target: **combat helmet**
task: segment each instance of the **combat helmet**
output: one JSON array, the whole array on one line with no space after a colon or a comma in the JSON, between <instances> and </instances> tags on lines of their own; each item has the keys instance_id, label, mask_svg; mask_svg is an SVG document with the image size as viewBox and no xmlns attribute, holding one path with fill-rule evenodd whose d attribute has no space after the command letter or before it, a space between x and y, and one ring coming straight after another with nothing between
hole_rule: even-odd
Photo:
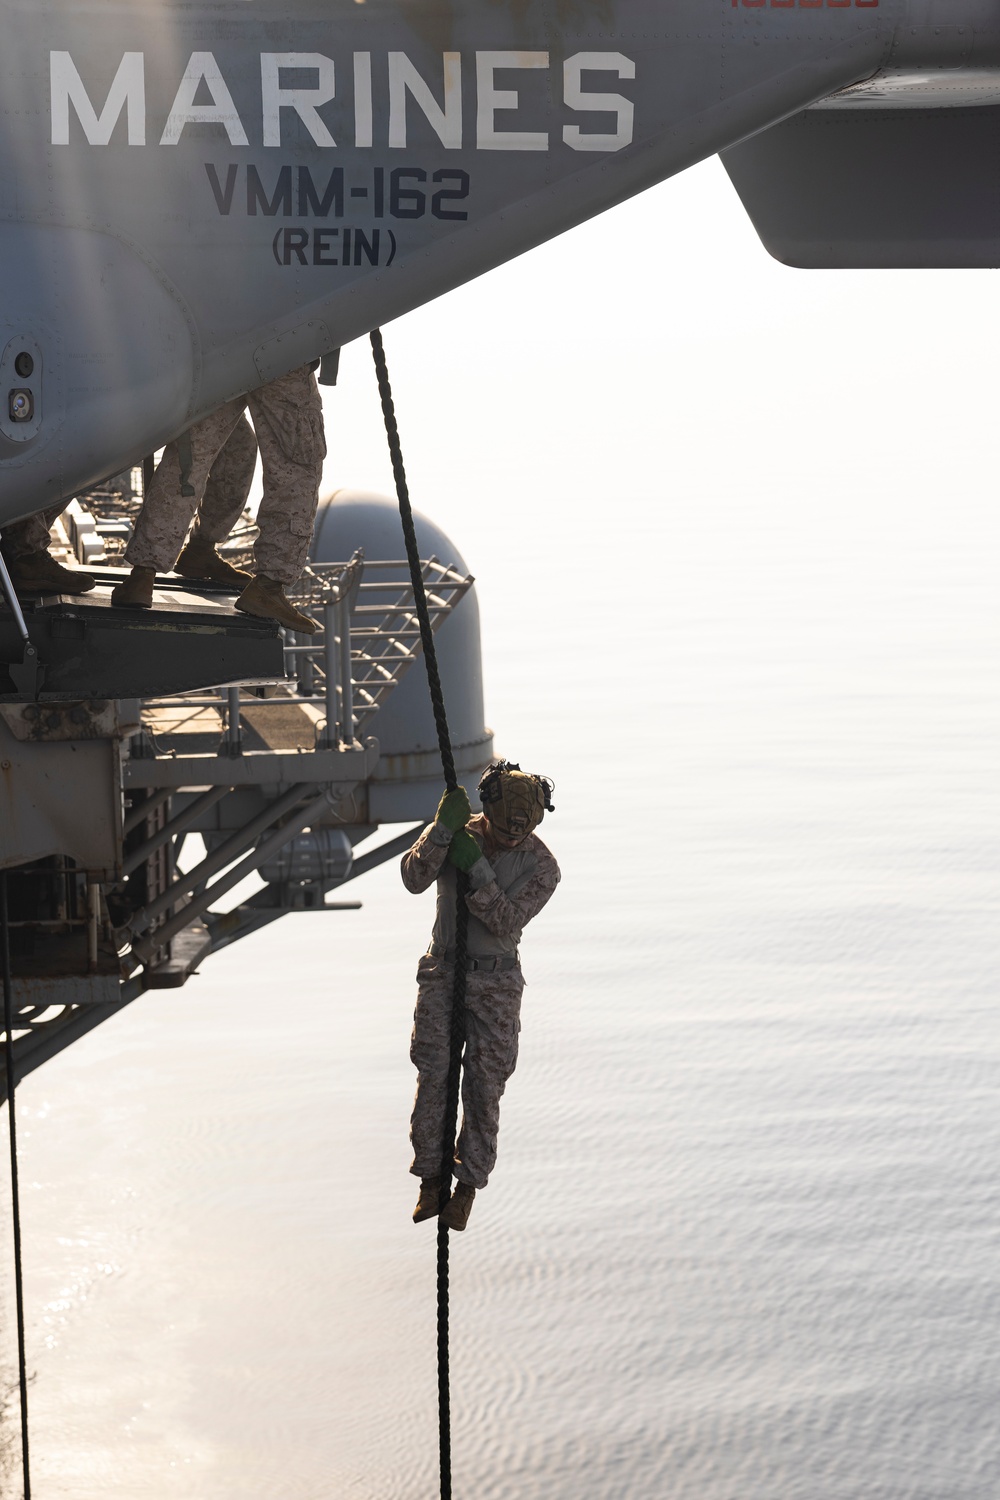
<instances>
[{"instance_id":1,"label":"combat helmet","mask_svg":"<svg viewBox=\"0 0 1000 1500\"><path fill-rule=\"evenodd\" d=\"M501 760L492 764L483 775L478 786L478 793L485 815L492 826L512 838L523 839L539 825L546 811L555 811L550 797L554 789L554 783L547 778L522 771L518 764Z\"/></svg>"}]
</instances>

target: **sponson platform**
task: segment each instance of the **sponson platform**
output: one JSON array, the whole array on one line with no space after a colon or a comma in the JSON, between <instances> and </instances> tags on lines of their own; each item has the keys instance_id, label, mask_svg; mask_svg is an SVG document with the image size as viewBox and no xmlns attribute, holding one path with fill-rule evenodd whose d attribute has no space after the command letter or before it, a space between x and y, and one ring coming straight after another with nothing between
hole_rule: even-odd
<instances>
[{"instance_id":1,"label":"sponson platform","mask_svg":"<svg viewBox=\"0 0 1000 1500\"><path fill-rule=\"evenodd\" d=\"M269 680L283 675L283 647L276 624L244 615L233 608L233 595L209 584L176 579L158 579L151 610L127 610L110 606L111 589L128 571L111 569L97 573L98 586L85 596L49 595L21 600L30 638L40 662L37 702L127 698L173 694L236 681ZM24 701L25 693L17 691L6 664L20 663L23 647L15 619L0 600L0 702Z\"/></svg>"},{"instance_id":2,"label":"sponson platform","mask_svg":"<svg viewBox=\"0 0 1000 1500\"><path fill-rule=\"evenodd\" d=\"M305 638L234 611L234 595L210 584L161 576L150 611L111 607L111 592L125 570L76 550L71 560L96 576L98 586L86 595L29 596L25 601L26 648L18 611L0 611L0 870L6 874L16 1079L24 1076L145 992L183 987L212 955L290 914L345 913L359 904L339 899L342 887L407 848L441 796L433 717L421 673L410 671L423 652L408 562L397 555L398 511L381 497L340 491L320 505L313 551L293 597L322 627ZM483 715L478 616L471 577L447 536L421 517L422 571L449 700L459 775L477 778L493 752ZM88 530L77 514L78 540L112 535L96 502L97 522Z\"/></svg>"}]
</instances>

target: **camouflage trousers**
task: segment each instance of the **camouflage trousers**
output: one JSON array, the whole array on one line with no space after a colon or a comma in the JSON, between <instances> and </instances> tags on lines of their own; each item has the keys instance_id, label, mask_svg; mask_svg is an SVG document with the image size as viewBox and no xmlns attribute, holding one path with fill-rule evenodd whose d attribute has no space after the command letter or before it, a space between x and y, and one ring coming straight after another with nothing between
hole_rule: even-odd
<instances>
[{"instance_id":1,"label":"camouflage trousers","mask_svg":"<svg viewBox=\"0 0 1000 1500\"><path fill-rule=\"evenodd\" d=\"M263 468L263 496L257 517L260 534L254 549L256 571L285 585L296 583L308 554L326 450L321 399L313 372L306 366L220 408L166 448L124 557L129 564L165 572L175 566L195 511L204 498L212 469L247 407L252 417Z\"/></svg>"},{"instance_id":2,"label":"camouflage trousers","mask_svg":"<svg viewBox=\"0 0 1000 1500\"><path fill-rule=\"evenodd\" d=\"M462 1118L455 1151L455 1176L478 1189L485 1187L496 1160L501 1098L517 1061L523 976L517 968L497 973L472 972L467 976L465 1061L462 1083ZM444 1148L444 1122L450 1054L453 970L439 960L424 954L418 965L418 992L410 1056L419 1073L410 1130L414 1156L411 1172L422 1178L440 1176Z\"/></svg>"},{"instance_id":3,"label":"camouflage trousers","mask_svg":"<svg viewBox=\"0 0 1000 1500\"><path fill-rule=\"evenodd\" d=\"M196 537L215 545L227 539L244 511L250 492L256 467L258 448L253 428L245 415L241 415L211 467L192 531L192 539Z\"/></svg>"},{"instance_id":4,"label":"camouflage trousers","mask_svg":"<svg viewBox=\"0 0 1000 1500\"><path fill-rule=\"evenodd\" d=\"M22 520L4 527L2 535L4 556L9 560L47 551L50 539L50 528L64 508L64 503L37 513Z\"/></svg>"},{"instance_id":5,"label":"camouflage trousers","mask_svg":"<svg viewBox=\"0 0 1000 1500\"><path fill-rule=\"evenodd\" d=\"M241 416L210 470L193 533L214 545L228 537L245 508L252 484L257 458L257 442L252 426ZM3 528L4 555L12 559L47 551L49 545L51 526L65 507L60 504Z\"/></svg>"}]
</instances>

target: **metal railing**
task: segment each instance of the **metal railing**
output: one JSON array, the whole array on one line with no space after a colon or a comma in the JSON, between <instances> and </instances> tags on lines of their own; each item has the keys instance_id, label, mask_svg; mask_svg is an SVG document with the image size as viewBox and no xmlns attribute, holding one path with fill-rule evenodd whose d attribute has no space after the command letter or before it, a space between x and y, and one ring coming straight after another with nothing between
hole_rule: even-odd
<instances>
[{"instance_id":1,"label":"metal railing","mask_svg":"<svg viewBox=\"0 0 1000 1500\"><path fill-rule=\"evenodd\" d=\"M285 678L272 697L253 696L255 711L267 708L269 703L286 708L291 705L323 706L317 725L316 750L356 746L360 734L421 653L420 632L405 558L367 562L359 550L347 563L309 564L296 588L288 591L298 607L320 616L323 628L314 636L284 631ZM186 695L146 700L146 709L215 709L220 717L221 752L234 756L242 754L243 737L240 725L241 689L237 686ZM432 556L421 563L431 609L432 628L436 633L474 582L473 578ZM365 578L366 570L390 575L380 579Z\"/></svg>"}]
</instances>

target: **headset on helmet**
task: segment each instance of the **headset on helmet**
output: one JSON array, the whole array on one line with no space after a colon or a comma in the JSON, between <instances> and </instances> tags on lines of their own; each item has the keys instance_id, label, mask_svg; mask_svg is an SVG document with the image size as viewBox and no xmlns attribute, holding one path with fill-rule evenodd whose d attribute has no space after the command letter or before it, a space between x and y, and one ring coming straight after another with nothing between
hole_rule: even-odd
<instances>
[{"instance_id":1,"label":"headset on helmet","mask_svg":"<svg viewBox=\"0 0 1000 1500\"><path fill-rule=\"evenodd\" d=\"M555 811L551 800L554 784L550 779L522 771L519 764L500 759L489 767L480 780L478 792L485 814L491 824L512 837L525 837L539 825L546 811Z\"/></svg>"}]
</instances>

